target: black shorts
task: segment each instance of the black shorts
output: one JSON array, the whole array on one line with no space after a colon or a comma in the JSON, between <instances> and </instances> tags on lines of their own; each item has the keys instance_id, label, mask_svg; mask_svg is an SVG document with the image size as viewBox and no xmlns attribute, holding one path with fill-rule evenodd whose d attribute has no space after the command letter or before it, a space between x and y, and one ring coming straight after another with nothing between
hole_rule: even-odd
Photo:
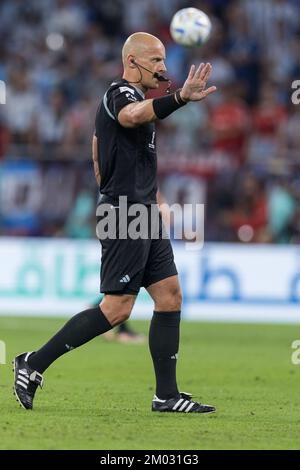
<instances>
[{"instance_id":1,"label":"black shorts","mask_svg":"<svg viewBox=\"0 0 300 470\"><path fill-rule=\"evenodd\" d=\"M147 287L156 282L177 274L172 247L169 239L164 228L161 216L156 205L147 206L148 233L146 237L142 238L133 239L129 237L125 239L120 238L120 232L124 232L124 224L121 231L120 222L119 209L112 204L109 209L115 214L117 227L115 239L108 238L104 239L103 235L99 236L99 231L97 231L98 237L102 247L101 268L101 285L100 292L107 294L130 294L137 295L141 287ZM128 217L126 228L127 230L134 217ZM153 223L153 216L151 219L150 214L155 214L155 210L157 213L156 223ZM103 221L105 216L97 217L97 223Z\"/></svg>"}]
</instances>

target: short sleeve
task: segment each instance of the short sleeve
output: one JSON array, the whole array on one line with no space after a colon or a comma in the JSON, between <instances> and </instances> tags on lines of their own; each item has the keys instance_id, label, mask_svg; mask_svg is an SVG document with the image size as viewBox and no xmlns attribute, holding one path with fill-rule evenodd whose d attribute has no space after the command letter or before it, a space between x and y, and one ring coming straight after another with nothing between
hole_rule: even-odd
<instances>
[{"instance_id":1,"label":"short sleeve","mask_svg":"<svg viewBox=\"0 0 300 470\"><path fill-rule=\"evenodd\" d=\"M119 112L126 106L131 103L140 101L139 96L134 88L127 86L121 86L116 89L112 91L109 102L110 106L109 107L116 120L117 119Z\"/></svg>"}]
</instances>

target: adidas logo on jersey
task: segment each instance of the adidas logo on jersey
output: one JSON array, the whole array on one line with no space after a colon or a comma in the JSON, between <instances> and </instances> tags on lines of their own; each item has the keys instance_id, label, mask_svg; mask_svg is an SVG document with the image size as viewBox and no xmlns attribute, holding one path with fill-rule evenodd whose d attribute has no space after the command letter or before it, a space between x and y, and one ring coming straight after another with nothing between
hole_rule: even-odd
<instances>
[{"instance_id":1,"label":"adidas logo on jersey","mask_svg":"<svg viewBox=\"0 0 300 470\"><path fill-rule=\"evenodd\" d=\"M131 280L130 279L129 275L126 275L122 278L121 278L119 282L123 283L127 283Z\"/></svg>"},{"instance_id":2,"label":"adidas logo on jersey","mask_svg":"<svg viewBox=\"0 0 300 470\"><path fill-rule=\"evenodd\" d=\"M134 96L128 93L126 93L126 96L129 101L136 102L137 100L138 99Z\"/></svg>"}]
</instances>

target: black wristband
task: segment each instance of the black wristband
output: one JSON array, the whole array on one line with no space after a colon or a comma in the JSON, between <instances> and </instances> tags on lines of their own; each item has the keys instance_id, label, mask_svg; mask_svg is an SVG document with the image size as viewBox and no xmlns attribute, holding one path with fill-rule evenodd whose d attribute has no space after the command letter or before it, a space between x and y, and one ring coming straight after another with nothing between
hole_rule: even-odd
<instances>
[{"instance_id":1,"label":"black wristband","mask_svg":"<svg viewBox=\"0 0 300 470\"><path fill-rule=\"evenodd\" d=\"M172 113L186 104L180 97L180 101L176 95L177 92L170 95L158 98L153 99L153 108L154 112L158 119L163 119L170 115Z\"/></svg>"}]
</instances>

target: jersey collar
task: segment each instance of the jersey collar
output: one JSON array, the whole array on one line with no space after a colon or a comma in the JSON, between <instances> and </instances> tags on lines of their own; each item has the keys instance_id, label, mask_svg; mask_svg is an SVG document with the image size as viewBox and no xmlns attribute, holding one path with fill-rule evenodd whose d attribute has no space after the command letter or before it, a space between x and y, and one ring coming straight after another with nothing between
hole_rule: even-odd
<instances>
[{"instance_id":1,"label":"jersey collar","mask_svg":"<svg viewBox=\"0 0 300 470\"><path fill-rule=\"evenodd\" d=\"M133 85L130 86L133 86L139 95L144 99L145 99L145 95L140 89Z\"/></svg>"},{"instance_id":2,"label":"jersey collar","mask_svg":"<svg viewBox=\"0 0 300 470\"><path fill-rule=\"evenodd\" d=\"M145 99L145 94L137 87L133 84L128 82L127 80L123 79L123 81L127 83L134 88L135 88L135 89L140 96L144 99Z\"/></svg>"}]
</instances>

